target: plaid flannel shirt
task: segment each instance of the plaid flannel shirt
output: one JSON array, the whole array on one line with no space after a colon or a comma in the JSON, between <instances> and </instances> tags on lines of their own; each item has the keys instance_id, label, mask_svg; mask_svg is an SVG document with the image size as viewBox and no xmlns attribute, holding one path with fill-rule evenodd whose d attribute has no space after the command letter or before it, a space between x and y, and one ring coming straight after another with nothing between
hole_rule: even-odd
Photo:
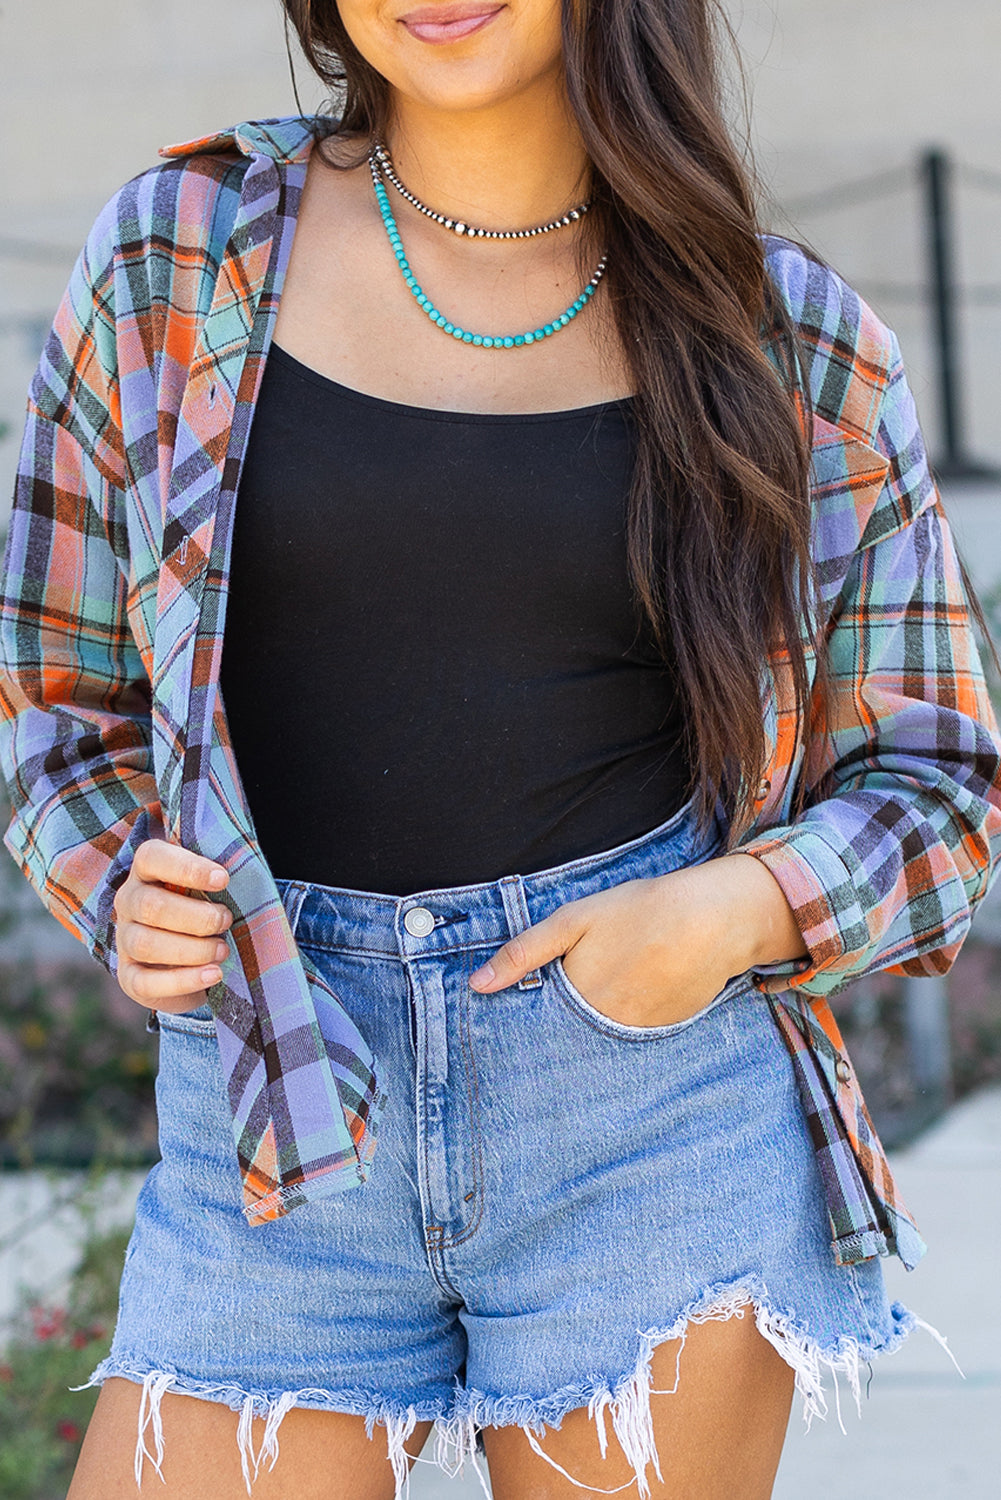
<instances>
[{"instance_id":1,"label":"plaid flannel shirt","mask_svg":"<svg viewBox=\"0 0 1001 1500\"><path fill-rule=\"evenodd\" d=\"M310 121L296 118L252 123L162 152L167 161L125 185L99 216L76 265L32 383L0 598L2 762L14 812L5 843L51 912L115 974L114 897L142 840L163 836L226 866L231 882L219 897L234 915L222 981L209 992L228 1087L246 1218L255 1225L364 1180L382 1103L374 1058L332 992L297 947L255 833L231 749L218 685L234 510L242 462L283 283L313 136ZM842 1264L894 1250L910 1266L924 1249L896 1191L825 997L854 977L885 967L912 974L944 972L956 954L1001 848L1001 782L998 733L985 691L953 544L929 471L896 340L849 287L786 240L766 241L771 276L794 313L809 355L816 420L813 465L816 554L829 647L833 714L826 733L797 731L780 660L766 674L762 704L772 758L743 847L773 870L800 921L810 957L756 976L790 1049L826 1193L835 1255ZM808 809L792 819L793 789L805 777Z\"/></svg>"}]
</instances>

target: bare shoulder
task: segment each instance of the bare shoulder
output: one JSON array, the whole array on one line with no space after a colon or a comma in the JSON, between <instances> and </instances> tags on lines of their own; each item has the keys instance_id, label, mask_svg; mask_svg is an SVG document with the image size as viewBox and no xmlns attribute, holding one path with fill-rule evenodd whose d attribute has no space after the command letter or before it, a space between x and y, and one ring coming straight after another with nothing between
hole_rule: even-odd
<instances>
[{"instance_id":1,"label":"bare shoulder","mask_svg":"<svg viewBox=\"0 0 1001 1500\"><path fill-rule=\"evenodd\" d=\"M373 234L381 224L375 211L368 157L370 143L363 138L331 136L318 143L310 153L299 212L293 253L297 263L294 269L297 273L304 263L318 256L328 261L342 240L353 238L367 226Z\"/></svg>"},{"instance_id":2,"label":"bare shoulder","mask_svg":"<svg viewBox=\"0 0 1001 1500\"><path fill-rule=\"evenodd\" d=\"M317 200L317 205L336 209L341 213L350 212L372 197L371 178L368 160L371 143L369 138L358 135L343 136L331 135L316 144L310 155L307 167L305 189L306 197Z\"/></svg>"}]
</instances>

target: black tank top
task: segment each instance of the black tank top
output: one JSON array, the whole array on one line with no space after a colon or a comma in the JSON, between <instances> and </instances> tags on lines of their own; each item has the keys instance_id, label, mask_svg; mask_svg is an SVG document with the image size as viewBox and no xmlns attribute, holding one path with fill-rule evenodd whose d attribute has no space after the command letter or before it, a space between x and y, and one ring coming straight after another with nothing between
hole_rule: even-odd
<instances>
[{"instance_id":1,"label":"black tank top","mask_svg":"<svg viewBox=\"0 0 1001 1500\"><path fill-rule=\"evenodd\" d=\"M629 399L570 411L525 415L452 413L394 403L348 390L273 347L265 368L236 509L221 685L238 766L262 850L275 876L398 895L532 872L629 841L667 819L686 799L688 774L673 674L658 654L628 584L624 517L634 451Z\"/></svg>"}]
</instances>

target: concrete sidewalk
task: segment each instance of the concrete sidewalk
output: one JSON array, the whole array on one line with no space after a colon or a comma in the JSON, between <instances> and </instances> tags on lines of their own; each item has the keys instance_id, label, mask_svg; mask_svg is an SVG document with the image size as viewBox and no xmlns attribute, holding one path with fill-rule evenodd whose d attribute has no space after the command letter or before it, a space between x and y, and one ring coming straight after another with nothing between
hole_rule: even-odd
<instances>
[{"instance_id":1,"label":"concrete sidewalk","mask_svg":"<svg viewBox=\"0 0 1001 1500\"><path fill-rule=\"evenodd\" d=\"M1001 1089L985 1091L961 1104L908 1151L895 1154L894 1165L904 1196L931 1248L919 1268L908 1276L896 1260L886 1266L890 1293L945 1335L967 1379L960 1379L947 1355L929 1335L918 1329L895 1355L876 1363L860 1421L847 1391L841 1404L846 1434L841 1433L834 1414L805 1433L796 1402L773 1500L845 1500L846 1496L878 1495L881 1500L997 1500L1001 1492L1001 1199ZM483 1500L483 1491L472 1472L451 1482L420 1463L412 1479L411 1500Z\"/></svg>"},{"instance_id":2,"label":"concrete sidewalk","mask_svg":"<svg viewBox=\"0 0 1001 1500\"><path fill-rule=\"evenodd\" d=\"M773 1500L843 1500L846 1495L878 1495L883 1500L997 1500L1001 1492L1001 1139L1001 1088L983 1092L962 1103L910 1150L896 1154L893 1165L905 1199L931 1248L915 1272L907 1274L896 1260L886 1266L890 1293L945 1335L967 1379L961 1380L934 1339L918 1329L896 1355L877 1363L861 1422L850 1403L843 1403L846 1438L832 1419L805 1434L795 1412Z\"/></svg>"}]
</instances>

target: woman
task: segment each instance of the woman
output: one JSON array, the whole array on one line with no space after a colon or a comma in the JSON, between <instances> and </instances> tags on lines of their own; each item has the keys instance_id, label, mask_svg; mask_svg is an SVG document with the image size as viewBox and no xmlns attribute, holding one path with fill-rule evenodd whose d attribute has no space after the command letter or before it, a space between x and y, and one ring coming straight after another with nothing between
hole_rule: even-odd
<instances>
[{"instance_id":1,"label":"woman","mask_svg":"<svg viewBox=\"0 0 1001 1500\"><path fill-rule=\"evenodd\" d=\"M286 11L322 77L348 79L341 121L272 120L180 147L116 195L91 233L35 377L6 560L3 693L11 850L52 910L108 967L161 1031L161 1160L145 1184L125 1268L119 1326L70 1496L255 1494L375 1500L398 1494L436 1419L445 1466L484 1445L496 1500L611 1493L757 1500L771 1493L794 1385L822 1413L823 1381L895 1347L918 1320L884 1293L879 1254L921 1255L823 997L871 969L939 974L950 964L988 885L1001 837L999 743L974 645L961 573L928 467L894 337L841 280L792 242L757 235L751 192L722 122L711 6L703 0L287 1Z\"/></svg>"}]
</instances>

